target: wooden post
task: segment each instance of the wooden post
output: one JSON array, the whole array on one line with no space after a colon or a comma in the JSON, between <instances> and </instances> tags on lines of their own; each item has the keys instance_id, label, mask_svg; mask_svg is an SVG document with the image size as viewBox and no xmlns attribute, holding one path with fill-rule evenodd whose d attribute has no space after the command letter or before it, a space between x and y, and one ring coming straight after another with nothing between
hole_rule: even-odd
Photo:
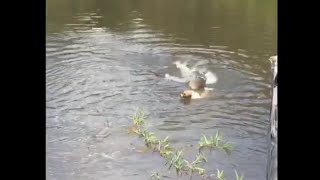
<instances>
[{"instance_id":1,"label":"wooden post","mask_svg":"<svg viewBox=\"0 0 320 180\"><path fill-rule=\"evenodd\" d=\"M277 180L277 171L278 173L277 166L277 136L278 124L277 95L277 89L278 85L277 80L277 74L278 70L277 63L277 56L273 56L269 59L271 62L271 67L273 75L272 90L272 104L271 109L270 124L268 132L268 145L269 145L268 150L268 154L267 175L267 180Z\"/></svg>"}]
</instances>

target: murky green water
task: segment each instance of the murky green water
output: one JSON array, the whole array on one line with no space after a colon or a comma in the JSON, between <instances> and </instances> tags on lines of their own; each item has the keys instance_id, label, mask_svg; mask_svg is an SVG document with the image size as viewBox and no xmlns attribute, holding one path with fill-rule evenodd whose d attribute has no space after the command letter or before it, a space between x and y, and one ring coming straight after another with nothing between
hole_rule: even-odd
<instances>
[{"instance_id":1,"label":"murky green water","mask_svg":"<svg viewBox=\"0 0 320 180\"><path fill-rule=\"evenodd\" d=\"M47 138L47 178L60 180L69 179L116 179L135 180L147 179L154 171L163 169L165 161L156 154L136 152L142 144L142 140L122 132L131 122L130 117L137 108L143 108L149 119L147 126L160 137L170 136L174 148L184 147L186 158L193 158L197 151L196 147L201 134L212 135L219 131L236 146L230 156L220 151L212 151L207 157L209 162L204 165L209 174L215 173L216 168L224 170L226 179L234 179L234 169L244 174L246 180L264 180L266 176L267 129L271 99L270 94L271 73L268 58L277 53L277 2L272 0L97 0L47 0L46 66ZM182 61L189 60L191 64L204 61L204 66L217 75L218 83L209 86L214 88L214 93L209 98L193 101L188 106L180 102L179 93L186 88L185 84L166 80L164 74L177 74L179 70L171 63L177 60ZM99 136L107 126L111 135L104 137ZM169 178L176 179L174 171L164 171ZM196 176L192 179L202 179Z\"/></svg>"}]
</instances>

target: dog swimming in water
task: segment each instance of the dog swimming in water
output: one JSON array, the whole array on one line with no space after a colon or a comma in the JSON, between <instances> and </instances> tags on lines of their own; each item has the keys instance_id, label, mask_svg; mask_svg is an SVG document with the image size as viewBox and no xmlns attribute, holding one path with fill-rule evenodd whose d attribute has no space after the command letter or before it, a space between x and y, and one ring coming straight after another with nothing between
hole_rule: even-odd
<instances>
[{"instance_id":1,"label":"dog swimming in water","mask_svg":"<svg viewBox=\"0 0 320 180\"><path fill-rule=\"evenodd\" d=\"M211 88L206 87L207 84L213 84L217 82L217 77L211 72L203 68L201 69L196 66L190 68L186 62L185 63L181 63L180 61L173 62L180 71L182 78L174 77L176 76L171 76L168 74L165 75L166 78L177 82L182 82L187 83L188 87L189 88L185 90L181 93L180 94L181 98L186 99L199 99L203 98L208 97L210 93L213 89Z\"/></svg>"},{"instance_id":2,"label":"dog swimming in water","mask_svg":"<svg viewBox=\"0 0 320 180\"><path fill-rule=\"evenodd\" d=\"M211 88L206 87L206 78L203 76L194 75L196 76L190 80L188 83L189 89L183 91L180 95L182 98L199 99L203 98L208 97L210 93L213 89Z\"/></svg>"}]
</instances>

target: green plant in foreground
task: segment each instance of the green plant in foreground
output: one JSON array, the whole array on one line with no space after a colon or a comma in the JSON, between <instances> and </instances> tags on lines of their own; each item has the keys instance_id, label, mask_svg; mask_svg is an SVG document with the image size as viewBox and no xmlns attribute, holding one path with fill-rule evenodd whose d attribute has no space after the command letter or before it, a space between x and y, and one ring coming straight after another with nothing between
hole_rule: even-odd
<instances>
[{"instance_id":1,"label":"green plant in foreground","mask_svg":"<svg viewBox=\"0 0 320 180\"><path fill-rule=\"evenodd\" d=\"M212 136L211 135L209 139L207 136L203 135L202 136L200 139L199 144L199 150L200 150L205 147L214 148L219 148L225 150L228 154L233 150L233 146L232 144L227 142L228 143L221 143L222 139L222 136L217 133L216 133L215 137Z\"/></svg>"},{"instance_id":2,"label":"green plant in foreground","mask_svg":"<svg viewBox=\"0 0 320 180\"><path fill-rule=\"evenodd\" d=\"M159 141L155 135L153 134L155 133L149 132L148 132L144 130L144 131L141 132L141 137L142 135L144 137L144 141L147 147L152 147L152 145L154 145L158 143Z\"/></svg>"},{"instance_id":3,"label":"green plant in foreground","mask_svg":"<svg viewBox=\"0 0 320 180\"><path fill-rule=\"evenodd\" d=\"M202 154L198 154L196 157L196 159L192 162L191 163L186 160L185 161L187 167L189 170L191 178L194 172L196 172L200 175L203 175L205 170L203 168L199 167L199 164L204 161L207 162L207 160L205 158Z\"/></svg>"},{"instance_id":4,"label":"green plant in foreground","mask_svg":"<svg viewBox=\"0 0 320 180\"><path fill-rule=\"evenodd\" d=\"M133 124L136 125L140 126L145 124L145 116L143 111L142 110L138 110L133 116Z\"/></svg>"},{"instance_id":5,"label":"green plant in foreground","mask_svg":"<svg viewBox=\"0 0 320 180\"><path fill-rule=\"evenodd\" d=\"M218 131L213 139L211 136L211 140L212 146L216 147L220 147L220 142L222 139L222 137L219 133Z\"/></svg>"},{"instance_id":6,"label":"green plant in foreground","mask_svg":"<svg viewBox=\"0 0 320 180\"><path fill-rule=\"evenodd\" d=\"M170 170L172 166L174 166L176 170L177 176L182 175L182 171L186 170L184 168L186 167L186 163L182 156L182 150L179 151L177 151L172 158L170 162L169 168Z\"/></svg>"},{"instance_id":7,"label":"green plant in foreground","mask_svg":"<svg viewBox=\"0 0 320 180\"><path fill-rule=\"evenodd\" d=\"M160 156L165 157L167 161L166 165L170 163L169 168L170 169L174 167L178 176L183 175L181 173L190 174L190 179L194 173L201 175L205 175L205 169L201 168L200 165L201 162L207 162L204 156L200 153L196 156L196 159L192 162L187 161L182 154L182 150L174 152L173 154L173 150L170 146L169 140L168 142L169 137L167 137L163 140L157 138L154 133L146 131L143 126L145 123L145 116L143 111L139 110L134 114L133 119L133 125L126 130L130 133L138 134L139 136L144 138L145 145L147 146L148 150L153 149L153 151L159 152ZM218 132L214 137L212 136L208 137L204 135L200 138L199 145L199 150L204 147L213 148L217 148L222 149L229 154L233 150L233 146L230 142L222 143L222 137ZM224 172L217 169L217 173L216 176L217 180L224 180ZM149 178L159 180L163 177L157 172L151 175ZM235 170L237 180L243 180L243 175L239 176Z\"/></svg>"},{"instance_id":8,"label":"green plant in foreground","mask_svg":"<svg viewBox=\"0 0 320 180\"><path fill-rule=\"evenodd\" d=\"M205 162L207 162L207 160L203 155L199 153L196 157L195 161L191 162L194 164L198 164L204 161Z\"/></svg>"},{"instance_id":9,"label":"green plant in foreground","mask_svg":"<svg viewBox=\"0 0 320 180\"><path fill-rule=\"evenodd\" d=\"M235 169L236 179L237 180L243 180L243 175L239 176L236 170Z\"/></svg>"},{"instance_id":10,"label":"green plant in foreground","mask_svg":"<svg viewBox=\"0 0 320 180\"><path fill-rule=\"evenodd\" d=\"M156 172L157 173L153 173L150 177L150 179L160 180L161 178L161 177L160 173Z\"/></svg>"},{"instance_id":11,"label":"green plant in foreground","mask_svg":"<svg viewBox=\"0 0 320 180\"><path fill-rule=\"evenodd\" d=\"M207 161L203 155L202 154L198 154L196 157L196 159L192 162L191 163L183 158L182 154L182 150L178 151L173 155L173 156L170 161L169 169L171 169L172 166L174 166L176 170L177 176L182 175L182 174L184 171L187 175L189 172L191 178L194 172L196 172L200 175L204 175L204 172L205 170L199 166L200 163L204 161L206 162Z\"/></svg>"},{"instance_id":12,"label":"green plant in foreground","mask_svg":"<svg viewBox=\"0 0 320 180\"><path fill-rule=\"evenodd\" d=\"M209 147L211 148L218 147L219 145L220 140L221 142L221 136L219 136L218 132L214 138L211 135L209 139L204 135L203 134L199 142L199 148Z\"/></svg>"},{"instance_id":13,"label":"green plant in foreground","mask_svg":"<svg viewBox=\"0 0 320 180\"><path fill-rule=\"evenodd\" d=\"M203 136L200 138L199 144L199 148L202 148L210 145L211 144L211 140L210 142L205 135L201 135Z\"/></svg>"},{"instance_id":14,"label":"green plant in foreground","mask_svg":"<svg viewBox=\"0 0 320 180\"><path fill-rule=\"evenodd\" d=\"M145 116L142 110L137 111L133 116L132 119L133 122L133 125L128 128L127 131L129 133L131 133L141 135L142 131L142 127L141 126L145 124Z\"/></svg>"},{"instance_id":15,"label":"green plant in foreground","mask_svg":"<svg viewBox=\"0 0 320 180\"><path fill-rule=\"evenodd\" d=\"M224 152L227 152L229 155L234 148L232 144L228 142L224 144L223 143L222 149L226 151Z\"/></svg>"},{"instance_id":16,"label":"green plant in foreground","mask_svg":"<svg viewBox=\"0 0 320 180\"><path fill-rule=\"evenodd\" d=\"M170 143L168 142L168 138L170 137L166 137L164 140L160 140L158 141L158 145L157 149L162 157L164 157L168 159L172 153L172 148L170 147Z\"/></svg>"},{"instance_id":17,"label":"green plant in foreground","mask_svg":"<svg viewBox=\"0 0 320 180\"><path fill-rule=\"evenodd\" d=\"M221 172L218 168L217 171L217 175L216 176L217 180L224 180L224 174L223 169Z\"/></svg>"}]
</instances>

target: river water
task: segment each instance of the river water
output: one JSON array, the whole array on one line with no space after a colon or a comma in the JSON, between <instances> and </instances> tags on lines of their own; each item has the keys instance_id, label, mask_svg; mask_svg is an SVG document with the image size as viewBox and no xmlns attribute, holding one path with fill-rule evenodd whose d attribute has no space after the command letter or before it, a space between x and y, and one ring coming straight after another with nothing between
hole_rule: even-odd
<instances>
[{"instance_id":1,"label":"river water","mask_svg":"<svg viewBox=\"0 0 320 180\"><path fill-rule=\"evenodd\" d=\"M167 171L164 165L166 161L155 153L139 151L143 146L143 140L124 131L131 123L131 117L138 108L143 109L147 117L146 128L162 138L168 136L173 146L184 149L185 157L191 160L196 155L198 142L202 134L213 135L219 131L224 139L234 143L234 149L230 155L218 150L207 153L208 162L203 165L209 175L216 173L216 169L223 170L227 180L235 179L234 170L243 175L245 180L265 180L267 157L267 132L271 101L271 75L269 57L277 54L277 2L273 0L120 0L77 0L47 0L46 65L46 103L47 179L52 180L114 180L137 180L148 179L153 172L159 171L168 179L177 179L174 170ZM180 101L179 93L186 88L186 84L164 79L165 74L179 76L179 71L172 62L187 61L191 64L200 63L218 77L217 83L208 86L215 89L210 97L191 101L188 105ZM179 179L190 179L187 175ZM198 175L192 179L202 179Z\"/></svg>"}]
</instances>

